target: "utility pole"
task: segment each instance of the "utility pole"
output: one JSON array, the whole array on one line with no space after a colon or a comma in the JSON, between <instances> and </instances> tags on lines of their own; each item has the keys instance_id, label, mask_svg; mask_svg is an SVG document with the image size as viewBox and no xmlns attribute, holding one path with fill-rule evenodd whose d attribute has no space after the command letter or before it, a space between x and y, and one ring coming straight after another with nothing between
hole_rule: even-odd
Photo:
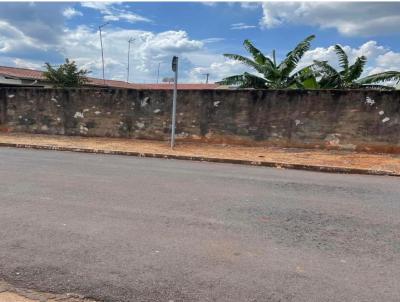
<instances>
[{"instance_id":1,"label":"utility pole","mask_svg":"<svg viewBox=\"0 0 400 302\"><path fill-rule=\"evenodd\" d=\"M130 49L131 43L132 43L136 40L131 37L128 41L128 58L127 73L127 83L129 83L129 79L130 65Z\"/></svg>"},{"instance_id":2,"label":"utility pole","mask_svg":"<svg viewBox=\"0 0 400 302\"><path fill-rule=\"evenodd\" d=\"M159 79L159 75L161 62L158 63L157 76L156 82L158 85Z\"/></svg>"},{"instance_id":3,"label":"utility pole","mask_svg":"<svg viewBox=\"0 0 400 302\"><path fill-rule=\"evenodd\" d=\"M171 148L172 150L175 144L175 133L176 115L176 111L177 93L177 89L178 69L178 57L174 55L172 62L172 70L173 70L175 74L174 81L173 100L172 109L172 117L171 136Z\"/></svg>"},{"instance_id":4,"label":"utility pole","mask_svg":"<svg viewBox=\"0 0 400 302\"><path fill-rule=\"evenodd\" d=\"M102 31L101 29L105 26L109 24L109 22L107 22L99 26L100 41L101 45L101 49L102 63L102 69L103 83L105 86L105 79L104 62L104 55L103 50L102 35Z\"/></svg>"},{"instance_id":5,"label":"utility pole","mask_svg":"<svg viewBox=\"0 0 400 302\"><path fill-rule=\"evenodd\" d=\"M208 84L209 76L211 74L207 73L205 74L206 76L206 84Z\"/></svg>"}]
</instances>

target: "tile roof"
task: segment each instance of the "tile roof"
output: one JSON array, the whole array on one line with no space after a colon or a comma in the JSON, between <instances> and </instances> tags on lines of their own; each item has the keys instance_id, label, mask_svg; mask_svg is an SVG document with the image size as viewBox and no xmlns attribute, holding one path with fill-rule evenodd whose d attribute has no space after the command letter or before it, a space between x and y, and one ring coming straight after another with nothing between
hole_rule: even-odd
<instances>
[{"instance_id":1,"label":"tile roof","mask_svg":"<svg viewBox=\"0 0 400 302\"><path fill-rule=\"evenodd\" d=\"M163 83L155 84L157 83L149 84L131 83L127 83L122 81L114 80L105 80L105 86L102 79L88 77L89 81L88 85L93 86L103 86L119 88L141 89L145 89L168 90L173 89L173 84ZM44 76L42 71L14 67L0 66L0 75L3 75L18 78L24 79L39 80L45 80ZM186 83L178 84L178 89L183 90L188 90L192 89L196 90L209 89L215 89L219 86L216 84L200 84Z\"/></svg>"},{"instance_id":2,"label":"tile roof","mask_svg":"<svg viewBox=\"0 0 400 302\"><path fill-rule=\"evenodd\" d=\"M4 75L23 79L44 80L44 77L42 71L28 69L22 68L9 67L5 66L0 66L0 75Z\"/></svg>"}]
</instances>

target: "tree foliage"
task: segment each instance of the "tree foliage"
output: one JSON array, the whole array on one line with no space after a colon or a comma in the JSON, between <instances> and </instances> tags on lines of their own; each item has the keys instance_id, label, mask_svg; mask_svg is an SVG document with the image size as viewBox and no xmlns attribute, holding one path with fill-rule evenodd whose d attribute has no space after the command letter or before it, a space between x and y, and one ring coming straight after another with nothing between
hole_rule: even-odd
<instances>
[{"instance_id":1,"label":"tree foliage","mask_svg":"<svg viewBox=\"0 0 400 302\"><path fill-rule=\"evenodd\" d=\"M283 61L277 64L274 50L271 58L263 54L260 50L255 47L251 41L245 40L243 44L245 48L250 54L252 58L250 58L236 54L224 54L225 57L242 62L256 71L260 75L256 75L246 72L240 75L235 75L228 77L217 83L224 85L236 85L242 88L269 88L273 89L296 88L308 88L307 85L313 85L315 80L314 74L308 66L295 72L299 62L306 52L310 49L311 43L315 36L311 35L299 43L293 50L288 53ZM308 75L311 79L307 77Z\"/></svg>"},{"instance_id":2,"label":"tree foliage","mask_svg":"<svg viewBox=\"0 0 400 302\"><path fill-rule=\"evenodd\" d=\"M315 61L312 65L299 69L298 65L303 56L310 49L311 41L316 37L312 35L302 41L291 51L286 56L282 62L276 63L275 51L272 52L272 57L269 57L256 48L251 41L245 40L243 44L250 56L248 57L236 54L224 54L225 57L241 62L254 70L256 74L245 72L244 73L227 77L216 83L224 85L234 85L240 88L255 88L284 89L288 88L309 89L361 89L365 88L376 89L395 89L394 85L400 83L400 72L396 71L386 71L361 78L368 59L364 56L357 57L353 64L350 64L348 56L343 48L338 44L333 47L338 57L339 65L340 69L336 69L326 61Z\"/></svg>"},{"instance_id":3,"label":"tree foliage","mask_svg":"<svg viewBox=\"0 0 400 302\"><path fill-rule=\"evenodd\" d=\"M393 85L400 82L400 72L394 71L388 71L371 75L366 77L360 78L364 70L364 68L367 62L367 58L364 56L357 57L353 65L349 65L349 60L347 54L341 46L337 44L335 47L335 51L338 57L339 63L341 70L337 70L325 61L314 61L314 65L312 67L315 72L316 76L319 80L319 85L321 89L360 89L364 88L379 89L395 89L391 86L385 85L385 83L392 82Z\"/></svg>"},{"instance_id":4,"label":"tree foliage","mask_svg":"<svg viewBox=\"0 0 400 302\"><path fill-rule=\"evenodd\" d=\"M66 59L64 64L61 65L57 68L55 68L48 63L45 63L47 70L43 74L48 81L53 84L53 86L57 88L76 87L80 87L84 85L88 82L87 74L91 72L81 69L79 71L74 61L69 62L69 59Z\"/></svg>"}]
</instances>

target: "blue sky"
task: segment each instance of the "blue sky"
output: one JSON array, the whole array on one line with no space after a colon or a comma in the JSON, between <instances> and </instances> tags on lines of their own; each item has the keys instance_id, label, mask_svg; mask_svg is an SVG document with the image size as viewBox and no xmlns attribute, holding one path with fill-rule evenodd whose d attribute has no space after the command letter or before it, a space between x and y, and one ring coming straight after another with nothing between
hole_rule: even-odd
<instances>
[{"instance_id":1,"label":"blue sky","mask_svg":"<svg viewBox=\"0 0 400 302\"><path fill-rule=\"evenodd\" d=\"M248 3L244 2L228 3L202 2L177 3L157 2L66 2L62 3L0 3L0 64L41 69L46 61L55 64L62 63L65 57L75 60L79 66L92 71L92 76L101 77L101 62L98 26L107 21L111 23L104 28L104 49L107 78L126 80L128 38L133 37L130 82L155 82L158 64L161 63L160 78L171 76L170 61L173 55L179 55L181 82L204 82L204 73L210 73L211 82L223 77L251 70L239 63L225 59L223 53L247 54L242 46L244 38L252 40L257 47L269 55L275 48L280 59L301 40L310 34L317 36L301 64L306 66L314 59L327 60L335 64L336 58L331 45L338 43L344 46L351 59L364 54L370 59L366 74L391 69L400 70L400 3L289 2Z\"/></svg>"}]
</instances>

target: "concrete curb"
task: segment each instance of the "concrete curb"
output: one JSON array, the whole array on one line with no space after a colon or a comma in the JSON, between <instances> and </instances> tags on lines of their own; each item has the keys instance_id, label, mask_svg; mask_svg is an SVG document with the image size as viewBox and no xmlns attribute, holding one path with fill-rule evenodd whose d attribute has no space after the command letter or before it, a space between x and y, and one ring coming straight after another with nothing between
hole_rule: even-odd
<instances>
[{"instance_id":1,"label":"concrete curb","mask_svg":"<svg viewBox=\"0 0 400 302\"><path fill-rule=\"evenodd\" d=\"M330 166L309 165L303 164L295 164L275 162L257 161L234 159L229 159L209 157L167 154L153 153L145 153L130 151L114 151L97 149L93 149L69 147L63 147L48 145L19 144L15 143L0 143L0 147L26 148L33 149L64 151L89 153L132 156L141 157L158 158L184 160L199 161L222 163L226 163L247 165L291 169L312 171L333 173L352 174L374 175L387 176L400 176L400 174L390 171L355 168L350 168Z\"/></svg>"}]
</instances>

